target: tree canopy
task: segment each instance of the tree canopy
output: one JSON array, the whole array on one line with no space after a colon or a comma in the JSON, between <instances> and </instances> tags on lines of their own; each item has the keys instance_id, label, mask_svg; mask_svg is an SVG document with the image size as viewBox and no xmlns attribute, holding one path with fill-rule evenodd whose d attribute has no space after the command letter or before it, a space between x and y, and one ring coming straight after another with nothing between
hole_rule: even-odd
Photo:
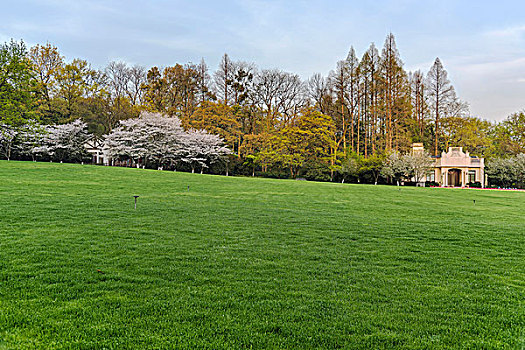
<instances>
[{"instance_id":1,"label":"tree canopy","mask_svg":"<svg viewBox=\"0 0 525 350\"><path fill-rule=\"evenodd\" d=\"M395 37L389 32L381 49L372 43L360 56L352 46L347 55L334 64L334 69L325 75L316 73L304 81L296 74L273 68L259 68L253 63L235 60L225 53L216 70L211 73L204 59L197 63L177 63L167 67L154 66L148 68L119 61L108 62L105 67L95 68L85 59L64 57L58 48L49 43L27 49L25 43L12 40L0 46L0 123L3 127L4 150L24 134L25 126L36 121L44 125L68 124L80 120L87 125L87 130L98 136L112 134L115 129L122 131L126 120L136 119L142 112L161 113L180 120L180 129L188 133L202 131L219 137L231 151L232 165L241 173L286 177L304 176L319 179L341 179L350 174L351 164L360 164L361 172L351 176L376 183L378 177L378 160L388 160L391 154L409 153L412 142L422 142L434 156L451 146L464 147L470 154L487 158L505 158L525 152L525 113L520 111L499 122L490 122L469 114L468 104L458 98L441 59L437 58L427 71L406 72Z\"/></svg>"}]
</instances>

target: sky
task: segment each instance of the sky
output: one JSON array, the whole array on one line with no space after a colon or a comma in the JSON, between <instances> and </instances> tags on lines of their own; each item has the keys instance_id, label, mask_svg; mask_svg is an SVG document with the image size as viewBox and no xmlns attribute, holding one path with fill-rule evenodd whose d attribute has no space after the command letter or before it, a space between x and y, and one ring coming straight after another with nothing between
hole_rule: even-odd
<instances>
[{"instance_id":1,"label":"sky","mask_svg":"<svg viewBox=\"0 0 525 350\"><path fill-rule=\"evenodd\" d=\"M502 120L512 113L525 108L525 2L516 0L474 1L377 0L373 1L237 0L183 0L117 1L79 0L71 1L49 0L0 0L0 42L23 39L28 46L50 43L58 47L67 60L78 58L87 59L95 68L103 68L109 61L118 60L147 67L172 65L178 63L199 62L203 57L211 70L215 70L223 54L227 53L232 59L256 63L259 68L277 68L296 73L305 79L315 73L326 75L335 67L337 61L345 58L352 45L360 57L373 41L381 49L387 33L393 32L407 72L420 69L426 73L437 56L441 59L460 98L469 103L471 115L490 120Z\"/></svg>"}]
</instances>

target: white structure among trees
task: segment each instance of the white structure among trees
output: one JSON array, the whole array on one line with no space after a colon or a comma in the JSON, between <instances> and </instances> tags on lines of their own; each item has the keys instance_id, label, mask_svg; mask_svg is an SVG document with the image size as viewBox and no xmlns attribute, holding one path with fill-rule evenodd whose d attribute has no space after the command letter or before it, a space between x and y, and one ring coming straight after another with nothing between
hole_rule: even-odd
<instances>
[{"instance_id":1,"label":"white structure among trees","mask_svg":"<svg viewBox=\"0 0 525 350\"><path fill-rule=\"evenodd\" d=\"M430 174L429 181L433 181L437 182L444 187L464 187L470 184L479 183L481 187L485 187L486 184L484 168L484 159L470 156L468 152L463 152L462 147L449 147L448 152L442 152L441 157L436 159L433 174Z\"/></svg>"},{"instance_id":2,"label":"white structure among trees","mask_svg":"<svg viewBox=\"0 0 525 350\"><path fill-rule=\"evenodd\" d=\"M400 155L397 153L393 153L386 158L381 172L384 177L389 177L397 181L409 180L423 186L428 182L437 184L443 187L463 187L478 183L479 186L484 187L486 183L484 171L484 158L471 157L468 152L464 153L461 147L450 147L448 152L442 152L441 157L432 157L425 151L422 143L413 143L411 154Z\"/></svg>"}]
</instances>

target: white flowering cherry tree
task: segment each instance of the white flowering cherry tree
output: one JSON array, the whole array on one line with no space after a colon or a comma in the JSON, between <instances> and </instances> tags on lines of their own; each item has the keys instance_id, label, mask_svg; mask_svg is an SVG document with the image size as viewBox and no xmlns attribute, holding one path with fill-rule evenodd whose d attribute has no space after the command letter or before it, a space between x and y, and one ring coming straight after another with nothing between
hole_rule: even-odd
<instances>
[{"instance_id":1,"label":"white flowering cherry tree","mask_svg":"<svg viewBox=\"0 0 525 350\"><path fill-rule=\"evenodd\" d=\"M39 129L38 134L33 131L29 133L35 133L31 138L36 138L36 140L28 141L34 144L29 151L35 155L46 156L59 161L69 160L76 161L82 161L87 155L85 144L90 136L87 130L87 124L78 119L70 123L58 125L47 126Z\"/></svg>"},{"instance_id":2,"label":"white flowering cherry tree","mask_svg":"<svg viewBox=\"0 0 525 350\"><path fill-rule=\"evenodd\" d=\"M107 156L113 159L129 159L135 164L141 164L145 165L149 162L154 162L157 166L172 165L180 156L186 134L180 124L180 120L175 117L166 117L158 113L142 113L139 118L129 119L121 121L119 127L115 128L110 134L105 137L105 144L104 148Z\"/></svg>"},{"instance_id":3,"label":"white flowering cherry tree","mask_svg":"<svg viewBox=\"0 0 525 350\"><path fill-rule=\"evenodd\" d=\"M203 130L189 130L186 135L184 148L182 152L183 156L181 160L189 164L192 169L192 173L194 172L197 165L201 167L201 172L211 164L217 161L220 157L232 153L224 144L223 140L217 135L211 134Z\"/></svg>"},{"instance_id":4,"label":"white flowering cherry tree","mask_svg":"<svg viewBox=\"0 0 525 350\"><path fill-rule=\"evenodd\" d=\"M153 163L160 168L164 166L173 166L180 161L190 164L193 173L197 165L201 170L217 160L221 156L230 153L229 149L225 147L222 139L218 136L202 131L190 130L186 132L182 127L180 121L177 117L168 117L158 113L144 113L138 118L120 121L120 125L105 137L104 149L107 156L112 159L131 160L133 164L144 165Z\"/></svg>"}]
</instances>

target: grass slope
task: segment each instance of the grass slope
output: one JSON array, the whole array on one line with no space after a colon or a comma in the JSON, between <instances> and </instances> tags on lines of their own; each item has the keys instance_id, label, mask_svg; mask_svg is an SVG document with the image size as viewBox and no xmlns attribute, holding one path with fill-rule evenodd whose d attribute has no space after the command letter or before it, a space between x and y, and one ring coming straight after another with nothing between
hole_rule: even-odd
<instances>
[{"instance_id":1,"label":"grass slope","mask_svg":"<svg viewBox=\"0 0 525 350\"><path fill-rule=\"evenodd\" d=\"M387 187L212 176L133 169L1 161L0 172L0 349L29 348L307 348L414 348L523 348L525 344L525 193ZM140 195L136 212L132 207L134 194Z\"/></svg>"}]
</instances>

